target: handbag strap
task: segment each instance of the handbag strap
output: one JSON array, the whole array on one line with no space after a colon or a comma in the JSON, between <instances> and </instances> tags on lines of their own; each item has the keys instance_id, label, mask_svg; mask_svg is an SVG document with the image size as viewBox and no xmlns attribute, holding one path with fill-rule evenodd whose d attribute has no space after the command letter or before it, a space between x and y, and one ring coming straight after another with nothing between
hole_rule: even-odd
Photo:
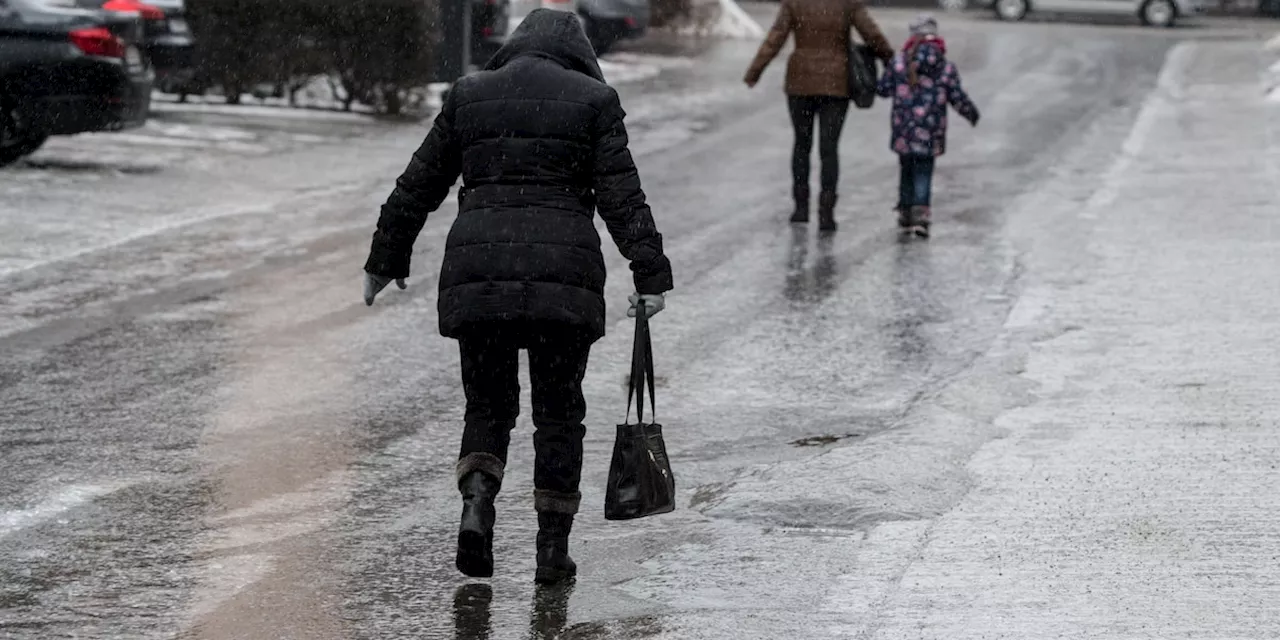
<instances>
[{"instance_id":1,"label":"handbag strap","mask_svg":"<svg viewBox=\"0 0 1280 640\"><path fill-rule=\"evenodd\" d=\"M636 328L633 349L632 366L628 390L627 420L629 421L633 402L635 403L638 423L644 423L644 393L647 387L650 405L652 409L651 421L656 414L655 376L654 371L651 339L648 319L645 314L645 305L639 304L636 320Z\"/></svg>"},{"instance_id":2,"label":"handbag strap","mask_svg":"<svg viewBox=\"0 0 1280 640\"><path fill-rule=\"evenodd\" d=\"M855 25L853 19L853 3L859 0L845 0L842 4L843 8L844 24L844 29L850 45L861 43L861 33L858 34L858 39L854 38Z\"/></svg>"},{"instance_id":3,"label":"handbag strap","mask_svg":"<svg viewBox=\"0 0 1280 640\"><path fill-rule=\"evenodd\" d=\"M845 34L852 43L853 20L851 6L852 0L845 0L842 3L844 28Z\"/></svg>"}]
</instances>

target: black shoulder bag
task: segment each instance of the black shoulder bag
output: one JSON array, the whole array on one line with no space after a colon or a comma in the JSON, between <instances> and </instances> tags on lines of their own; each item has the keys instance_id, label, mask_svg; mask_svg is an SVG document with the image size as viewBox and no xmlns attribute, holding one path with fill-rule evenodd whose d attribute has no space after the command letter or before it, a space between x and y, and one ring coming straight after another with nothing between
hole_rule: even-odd
<instances>
[{"instance_id":1,"label":"black shoulder bag","mask_svg":"<svg viewBox=\"0 0 1280 640\"><path fill-rule=\"evenodd\" d=\"M868 109L872 107L876 96L877 70L875 53L869 45L855 40L852 33L854 27L850 5L853 0L846 0L846 11L845 29L847 37L848 81L850 99L859 109Z\"/></svg>"},{"instance_id":2,"label":"black shoulder bag","mask_svg":"<svg viewBox=\"0 0 1280 640\"><path fill-rule=\"evenodd\" d=\"M654 421L646 424L644 420L644 392L647 386L651 408L656 413L654 372L649 325L641 303L637 316L631 373L628 394L627 419L629 423L633 399L637 404L637 423L618 425L605 497L605 519L610 520L626 520L672 512L675 507L675 485L662 434L662 427Z\"/></svg>"}]
</instances>

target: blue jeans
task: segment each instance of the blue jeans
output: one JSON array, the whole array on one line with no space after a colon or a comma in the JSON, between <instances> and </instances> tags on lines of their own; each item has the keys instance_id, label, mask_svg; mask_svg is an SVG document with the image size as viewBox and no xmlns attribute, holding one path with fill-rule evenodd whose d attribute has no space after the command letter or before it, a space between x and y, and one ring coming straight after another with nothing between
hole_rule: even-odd
<instances>
[{"instance_id":1,"label":"blue jeans","mask_svg":"<svg viewBox=\"0 0 1280 640\"><path fill-rule=\"evenodd\" d=\"M930 206L931 202L932 178L936 159L932 156L907 154L900 156L900 184L899 207L904 210L914 206Z\"/></svg>"}]
</instances>

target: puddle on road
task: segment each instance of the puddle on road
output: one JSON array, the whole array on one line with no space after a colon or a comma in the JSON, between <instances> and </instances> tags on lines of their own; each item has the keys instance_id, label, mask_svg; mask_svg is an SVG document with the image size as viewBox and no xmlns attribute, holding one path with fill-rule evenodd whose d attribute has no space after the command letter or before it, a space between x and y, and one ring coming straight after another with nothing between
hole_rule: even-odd
<instances>
[{"instance_id":1,"label":"puddle on road","mask_svg":"<svg viewBox=\"0 0 1280 640\"><path fill-rule=\"evenodd\" d=\"M866 434L858 433L848 433L839 435L818 435L802 438L788 443L792 446L797 447L819 447L829 445L843 440L861 437Z\"/></svg>"}]
</instances>

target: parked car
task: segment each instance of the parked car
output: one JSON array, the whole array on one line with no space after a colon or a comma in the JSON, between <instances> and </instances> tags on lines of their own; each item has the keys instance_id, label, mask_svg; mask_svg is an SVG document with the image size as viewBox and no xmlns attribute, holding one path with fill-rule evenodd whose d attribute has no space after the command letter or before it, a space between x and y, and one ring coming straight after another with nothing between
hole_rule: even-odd
<instances>
[{"instance_id":1,"label":"parked car","mask_svg":"<svg viewBox=\"0 0 1280 640\"><path fill-rule=\"evenodd\" d=\"M647 30L650 20L650 0L579 0L578 12L590 41L598 54L605 53L621 40L642 37Z\"/></svg>"},{"instance_id":2,"label":"parked car","mask_svg":"<svg viewBox=\"0 0 1280 640\"><path fill-rule=\"evenodd\" d=\"M1010 21L1018 21L1024 19L1031 12L1114 15L1135 15L1146 25L1160 27L1172 27L1179 19L1202 13L1205 8L1204 0L939 0L941 7L951 10L964 9L972 6L992 8L999 19Z\"/></svg>"},{"instance_id":3,"label":"parked car","mask_svg":"<svg viewBox=\"0 0 1280 640\"><path fill-rule=\"evenodd\" d=\"M49 136L129 128L143 125L148 117L153 74L137 43L142 39L142 25L136 16L75 8L64 0L0 0L0 166L7 165L37 150Z\"/></svg>"},{"instance_id":4,"label":"parked car","mask_svg":"<svg viewBox=\"0 0 1280 640\"><path fill-rule=\"evenodd\" d=\"M509 30L510 14L510 0L472 0L471 22L472 26L471 45L472 45L471 60L474 65L483 66L505 42Z\"/></svg>"},{"instance_id":5,"label":"parked car","mask_svg":"<svg viewBox=\"0 0 1280 640\"><path fill-rule=\"evenodd\" d=\"M585 31L597 54L607 53L619 40L640 37L647 31L650 21L650 0L540 0L543 7L576 13L581 20Z\"/></svg>"},{"instance_id":6,"label":"parked car","mask_svg":"<svg viewBox=\"0 0 1280 640\"><path fill-rule=\"evenodd\" d=\"M156 76L155 87L166 93L179 93L192 84L196 74L194 43L186 18L184 0L105 0L76 0L78 5L87 8L102 8L109 11L138 14L142 20L144 37L141 47L149 59Z\"/></svg>"}]
</instances>

